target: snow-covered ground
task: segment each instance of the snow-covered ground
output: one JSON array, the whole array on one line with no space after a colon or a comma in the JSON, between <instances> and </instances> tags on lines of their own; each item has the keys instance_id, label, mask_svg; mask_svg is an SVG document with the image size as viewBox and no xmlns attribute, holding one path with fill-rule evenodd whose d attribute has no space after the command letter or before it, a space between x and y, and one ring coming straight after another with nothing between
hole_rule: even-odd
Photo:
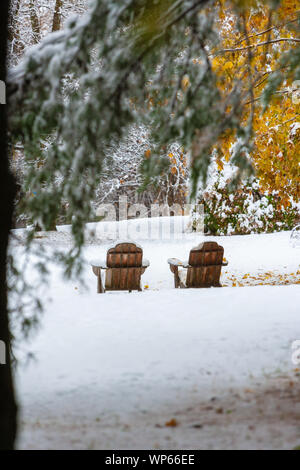
<instances>
[{"instance_id":1,"label":"snow-covered ground","mask_svg":"<svg viewBox=\"0 0 300 470\"><path fill-rule=\"evenodd\" d=\"M146 257L151 263L143 277L143 285L148 287L142 293L110 292L103 295L96 295L96 279L88 263L90 259L103 258L111 241L107 240L85 246L86 268L83 277L91 290L87 291L78 283L64 281L57 266L51 266L51 280L48 290L53 302L47 302L41 328L29 346L37 359L26 368L20 367L17 379L22 408L19 448L101 448L105 449L164 448L292 448L300 444L300 408L295 394L299 392L299 371L292 361L292 342L300 339L300 287L296 284L300 279L300 250L289 246L289 232L274 234L214 238L224 247L229 266L223 271L222 282L229 286L222 289L175 290L166 259L176 257L186 260L190 249L202 240L199 234L190 234L176 240L140 240ZM233 279L242 279L247 274L270 283L274 274L289 279L287 286L264 285L241 287ZM66 233L48 234L35 242L51 246L60 244L63 251L68 245Z\"/></svg>"}]
</instances>

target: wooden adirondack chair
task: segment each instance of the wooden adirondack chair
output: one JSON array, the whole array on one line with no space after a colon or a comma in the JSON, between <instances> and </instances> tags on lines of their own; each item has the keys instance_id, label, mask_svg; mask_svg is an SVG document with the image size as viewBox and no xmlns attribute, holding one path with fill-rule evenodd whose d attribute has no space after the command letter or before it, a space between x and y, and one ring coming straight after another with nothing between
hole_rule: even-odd
<instances>
[{"instance_id":1,"label":"wooden adirondack chair","mask_svg":"<svg viewBox=\"0 0 300 470\"><path fill-rule=\"evenodd\" d=\"M98 280L97 285L97 293L103 293L106 291L120 291L127 290L130 292L134 290L141 291L141 276L149 265L149 261L143 259L143 252L142 248L131 242L127 242L123 243L119 243L108 250L107 255L106 262L92 262L92 269ZM106 271L105 282L105 290L102 281L101 272L102 269Z\"/></svg>"},{"instance_id":2,"label":"wooden adirondack chair","mask_svg":"<svg viewBox=\"0 0 300 470\"><path fill-rule=\"evenodd\" d=\"M172 258L168 260L171 272L174 274L175 288L181 287L182 288L197 288L218 287L222 287L220 283L221 268L228 265L228 262L223 262L224 248L215 242L204 242L197 247L192 249L190 253L188 262L182 262L178 259ZM185 283L180 279L179 268L187 268L187 274L186 281Z\"/></svg>"}]
</instances>

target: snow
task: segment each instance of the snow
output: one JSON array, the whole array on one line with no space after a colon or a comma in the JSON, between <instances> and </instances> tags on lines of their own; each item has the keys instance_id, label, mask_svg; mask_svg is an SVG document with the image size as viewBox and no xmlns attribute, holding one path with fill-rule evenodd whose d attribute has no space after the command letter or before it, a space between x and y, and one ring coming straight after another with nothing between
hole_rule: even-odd
<instances>
[{"instance_id":1,"label":"snow","mask_svg":"<svg viewBox=\"0 0 300 470\"><path fill-rule=\"evenodd\" d=\"M291 135L294 136L298 133L297 132L300 128L300 124L299 122L295 122L297 123L292 124L290 128L291 128Z\"/></svg>"},{"instance_id":2,"label":"snow","mask_svg":"<svg viewBox=\"0 0 300 470\"><path fill-rule=\"evenodd\" d=\"M145 238L139 242L151 264L142 277L143 293L109 292L103 295L96 294L96 279L89 264L91 258L104 258L111 239L85 245L84 255L86 260L84 276L89 292L76 282L62 280L59 266L51 265L51 277L47 294L52 297L52 302L47 302L40 330L30 343L30 350L36 354L36 360L25 367L20 367L17 376L19 395L22 407L22 430L19 440L19 448L104 448L210 448L214 447L227 448L233 445L228 436L219 434L218 427L203 428L202 442L191 426L197 422L200 404L210 403L213 397L227 401L242 390L253 389L278 376L289 376L294 373L295 366L292 362L292 343L300 338L299 316L300 294L299 285L200 289L173 289L174 279L167 262L168 258L188 259L189 250L204 239L198 234L183 234L182 239L150 240ZM283 274L299 271L299 251L289 245L290 232L228 237L209 237L224 246L229 266L223 269L222 282L231 276L275 270ZM240 436L235 422L235 447L244 448L251 446L291 448L299 439L299 428L282 426L283 437L272 437L269 430L252 433L251 442ZM37 241L52 248L66 232L61 227L61 232ZM182 424L173 430L164 427L164 423L178 413ZM64 237L61 249L65 250L67 245Z\"/></svg>"}]
</instances>

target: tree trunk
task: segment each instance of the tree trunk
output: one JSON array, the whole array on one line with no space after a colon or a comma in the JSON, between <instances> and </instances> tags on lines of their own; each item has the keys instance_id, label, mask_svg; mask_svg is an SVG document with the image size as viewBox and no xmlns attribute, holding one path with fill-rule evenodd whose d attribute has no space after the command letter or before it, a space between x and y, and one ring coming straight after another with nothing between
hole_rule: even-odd
<instances>
[{"instance_id":1,"label":"tree trunk","mask_svg":"<svg viewBox=\"0 0 300 470\"><path fill-rule=\"evenodd\" d=\"M59 31L61 28L61 16L62 0L56 0L55 9L54 15L53 18L52 32L57 31Z\"/></svg>"},{"instance_id":2,"label":"tree trunk","mask_svg":"<svg viewBox=\"0 0 300 470\"><path fill-rule=\"evenodd\" d=\"M10 450L14 448L16 435L16 426L17 409L14 394L14 390L10 357L10 337L7 306L7 280L6 273L8 240L12 222L14 196L15 190L15 185L14 180L9 170L8 154L7 147L7 105L0 105L0 335L1 347L5 343L6 355L6 364L0 364L0 450ZM0 3L0 78L5 84L6 74L7 23L8 21L8 12L9 0L2 0Z\"/></svg>"},{"instance_id":3,"label":"tree trunk","mask_svg":"<svg viewBox=\"0 0 300 470\"><path fill-rule=\"evenodd\" d=\"M13 47L12 52L18 56L18 57L23 53L24 49L24 43L21 41L19 21L19 13L21 5L21 0L18 0L15 5L15 9L10 11L9 20L8 38L9 40L13 45Z\"/></svg>"},{"instance_id":4,"label":"tree trunk","mask_svg":"<svg viewBox=\"0 0 300 470\"><path fill-rule=\"evenodd\" d=\"M32 0L30 2L30 16L32 29L33 37L33 43L36 44L40 42L41 36L40 26L39 19L36 12L35 7L35 2L36 1Z\"/></svg>"}]
</instances>

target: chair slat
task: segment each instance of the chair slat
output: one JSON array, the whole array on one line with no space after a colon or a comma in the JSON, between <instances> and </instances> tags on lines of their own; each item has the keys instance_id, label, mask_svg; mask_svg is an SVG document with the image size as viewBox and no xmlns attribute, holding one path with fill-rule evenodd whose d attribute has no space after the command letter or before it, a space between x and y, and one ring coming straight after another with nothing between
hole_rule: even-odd
<instances>
[{"instance_id":1,"label":"chair slat","mask_svg":"<svg viewBox=\"0 0 300 470\"><path fill-rule=\"evenodd\" d=\"M107 254L107 266L112 268L119 267L142 267L143 250L134 244L126 243L123 244L119 244L109 250Z\"/></svg>"},{"instance_id":2,"label":"chair slat","mask_svg":"<svg viewBox=\"0 0 300 470\"><path fill-rule=\"evenodd\" d=\"M106 262L107 270L106 268L105 290L141 290L141 276L147 266L143 266L143 250L133 243L126 243L118 243L116 246L108 250Z\"/></svg>"},{"instance_id":3,"label":"chair slat","mask_svg":"<svg viewBox=\"0 0 300 470\"><path fill-rule=\"evenodd\" d=\"M196 288L205 287L212 287L210 286L220 287L220 281L221 269L223 261L224 252L224 248L215 242L205 242L190 251L188 273L187 271L186 287L192 287Z\"/></svg>"}]
</instances>

